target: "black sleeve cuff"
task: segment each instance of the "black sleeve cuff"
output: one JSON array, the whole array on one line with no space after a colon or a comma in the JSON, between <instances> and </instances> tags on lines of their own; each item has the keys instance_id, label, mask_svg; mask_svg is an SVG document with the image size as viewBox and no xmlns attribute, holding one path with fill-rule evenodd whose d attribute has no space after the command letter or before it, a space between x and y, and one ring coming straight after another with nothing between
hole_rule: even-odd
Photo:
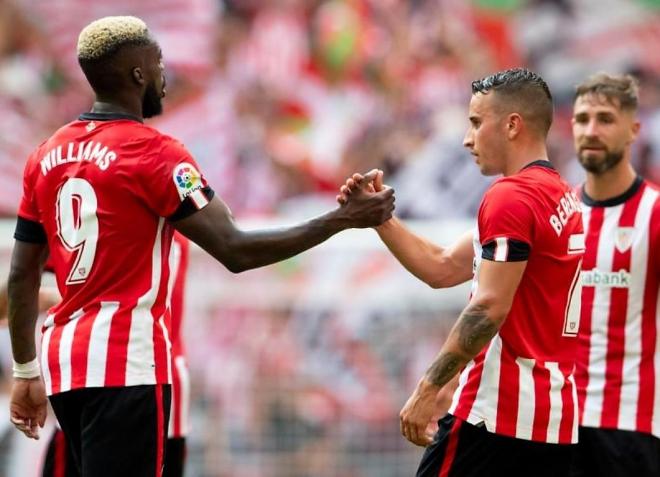
<instances>
[{"instance_id":1,"label":"black sleeve cuff","mask_svg":"<svg viewBox=\"0 0 660 477\"><path fill-rule=\"evenodd\" d=\"M14 236L15 239L23 242L44 244L47 243L47 239L45 231L42 225L38 222L28 220L19 216L17 220Z\"/></svg>"},{"instance_id":2,"label":"black sleeve cuff","mask_svg":"<svg viewBox=\"0 0 660 477\"><path fill-rule=\"evenodd\" d=\"M525 242L506 238L507 237L500 237L487 243L482 246L482 258L488 260L492 261L511 262L524 261L528 260L531 248L530 245Z\"/></svg>"},{"instance_id":3,"label":"black sleeve cuff","mask_svg":"<svg viewBox=\"0 0 660 477\"><path fill-rule=\"evenodd\" d=\"M168 217L168 221L177 221L188 217L196 212L200 210L194 202L190 196L185 198L175 212L175 213ZM200 190L206 197L209 202L214 197L215 193L209 185Z\"/></svg>"}]
</instances>

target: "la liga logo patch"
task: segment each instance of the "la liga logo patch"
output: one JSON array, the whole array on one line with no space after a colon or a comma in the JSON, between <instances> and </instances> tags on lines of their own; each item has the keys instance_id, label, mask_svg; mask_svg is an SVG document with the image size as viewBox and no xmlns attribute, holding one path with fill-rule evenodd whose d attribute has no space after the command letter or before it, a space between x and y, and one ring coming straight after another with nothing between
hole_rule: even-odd
<instances>
[{"instance_id":1,"label":"la liga logo patch","mask_svg":"<svg viewBox=\"0 0 660 477\"><path fill-rule=\"evenodd\" d=\"M201 175L193 165L188 163L182 163L177 165L173 172L173 179L180 197L183 200L195 191L203 188Z\"/></svg>"}]
</instances>

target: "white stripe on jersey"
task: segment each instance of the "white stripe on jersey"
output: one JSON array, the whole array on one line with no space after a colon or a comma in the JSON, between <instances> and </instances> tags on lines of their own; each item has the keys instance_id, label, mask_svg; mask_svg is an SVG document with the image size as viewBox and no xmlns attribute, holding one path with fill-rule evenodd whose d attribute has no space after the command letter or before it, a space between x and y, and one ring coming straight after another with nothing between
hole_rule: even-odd
<instances>
[{"instance_id":1,"label":"white stripe on jersey","mask_svg":"<svg viewBox=\"0 0 660 477\"><path fill-rule=\"evenodd\" d=\"M171 408L168 433L168 437L185 437L189 431L190 382L190 378L185 356L177 356L174 360L174 365L178 379L180 402L175 401L175 394L173 389L172 395ZM179 414L179 422L180 428L175 436L175 416ZM173 387L175 386L173 380Z\"/></svg>"},{"instance_id":2,"label":"white stripe on jersey","mask_svg":"<svg viewBox=\"0 0 660 477\"><path fill-rule=\"evenodd\" d=\"M579 413L579 408L577 392L577 386L575 380L574 372L570 374L568 379L571 384L572 388L572 397L574 406L573 413L573 423L572 442L578 442L578 435Z\"/></svg>"},{"instance_id":3,"label":"white stripe on jersey","mask_svg":"<svg viewBox=\"0 0 660 477\"><path fill-rule=\"evenodd\" d=\"M641 315L644 302L644 292L646 281L650 219L654 204L658 196L657 192L649 187L645 187L635 218L635 231L631 248L631 254L630 273L631 277L643 277L643 280L631 280L628 292L625 331L622 376L622 384L620 392L620 402L618 420L618 428L626 430L636 430L637 426L636 418L639 393L639 372L641 359L642 337ZM601 241L606 237L601 236Z\"/></svg>"},{"instance_id":4,"label":"white stripe on jersey","mask_svg":"<svg viewBox=\"0 0 660 477\"><path fill-rule=\"evenodd\" d=\"M536 398L535 393L535 384L533 374L535 364L535 360L520 357L516 357L516 363L519 369L519 395L525 398L519 398L518 403L518 410L516 422L516 437L522 439L531 440L532 436L535 411Z\"/></svg>"},{"instance_id":5,"label":"white stripe on jersey","mask_svg":"<svg viewBox=\"0 0 660 477\"><path fill-rule=\"evenodd\" d=\"M505 262L507 258L508 254L508 239L505 237L499 237L495 239L496 241L496 247L494 255L494 261Z\"/></svg>"},{"instance_id":6,"label":"white stripe on jersey","mask_svg":"<svg viewBox=\"0 0 660 477\"><path fill-rule=\"evenodd\" d=\"M476 425L483 421L490 432L495 432L497 420L497 413L499 393L500 371L501 363L502 341L498 333L492 339L485 356L483 366L483 370L478 390L469 416L467 420L472 424Z\"/></svg>"},{"instance_id":7,"label":"white stripe on jersey","mask_svg":"<svg viewBox=\"0 0 660 477\"><path fill-rule=\"evenodd\" d=\"M158 296L161 276L162 238L162 231L164 224L164 218L160 217L152 253L152 273L151 286L147 292L139 298L136 307L132 310L131 323L127 355L125 386L144 384L156 384L154 344L153 340L154 320L151 310Z\"/></svg>"},{"instance_id":8,"label":"white stripe on jersey","mask_svg":"<svg viewBox=\"0 0 660 477\"><path fill-rule=\"evenodd\" d=\"M51 326L45 330L42 340L41 353L41 357L42 373L44 380L47 395L52 395L52 383L48 357L48 352L50 340L54 328ZM53 315L51 315L47 318L53 318Z\"/></svg>"},{"instance_id":9,"label":"white stripe on jersey","mask_svg":"<svg viewBox=\"0 0 660 477\"><path fill-rule=\"evenodd\" d=\"M108 344L112 320L114 315L119 307L119 302L101 302L101 307L92 325L87 356L86 387L101 387L105 385Z\"/></svg>"},{"instance_id":10,"label":"white stripe on jersey","mask_svg":"<svg viewBox=\"0 0 660 477\"><path fill-rule=\"evenodd\" d=\"M554 362L546 362L544 367L550 371L550 413L547 432L547 443L559 443L560 426L563 413L563 401L561 392L564 386L565 381L564 376L559 367L558 363ZM574 422L577 422L577 413L574 416ZM573 425L574 429L577 428L577 425Z\"/></svg>"},{"instance_id":11,"label":"white stripe on jersey","mask_svg":"<svg viewBox=\"0 0 660 477\"><path fill-rule=\"evenodd\" d=\"M599 427L601 418L605 384L605 373L600 374L590 374L588 382L582 421L582 425L592 427ZM589 367L606 367L607 345L607 320L592 319L590 336ZM614 240L602 240L598 241L598 248L596 262L596 268L602 271L611 271L614 254ZM609 316L611 291L611 287L596 287L594 292L593 309L593 317L602 314ZM605 208L602 229L607 230L615 230L618 224L623 209L623 205Z\"/></svg>"},{"instance_id":12,"label":"white stripe on jersey","mask_svg":"<svg viewBox=\"0 0 660 477\"><path fill-rule=\"evenodd\" d=\"M65 392L71 390L71 355L74 335L76 327L79 322L79 318L84 315L83 309L79 309L72 314L69 318L69 322L64 325L59 345L60 378L60 392Z\"/></svg>"}]
</instances>

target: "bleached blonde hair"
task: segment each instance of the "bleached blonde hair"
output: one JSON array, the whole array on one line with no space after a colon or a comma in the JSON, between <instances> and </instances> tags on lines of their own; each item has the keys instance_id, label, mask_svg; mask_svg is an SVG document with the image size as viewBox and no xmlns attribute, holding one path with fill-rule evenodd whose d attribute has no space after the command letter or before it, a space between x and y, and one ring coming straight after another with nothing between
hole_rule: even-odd
<instances>
[{"instance_id":1,"label":"bleached blonde hair","mask_svg":"<svg viewBox=\"0 0 660 477\"><path fill-rule=\"evenodd\" d=\"M143 20L133 16L109 16L94 21L85 27L81 32L78 39L77 50L78 59L84 61L95 60L112 53L125 44L147 44L152 41L147 25Z\"/></svg>"}]
</instances>

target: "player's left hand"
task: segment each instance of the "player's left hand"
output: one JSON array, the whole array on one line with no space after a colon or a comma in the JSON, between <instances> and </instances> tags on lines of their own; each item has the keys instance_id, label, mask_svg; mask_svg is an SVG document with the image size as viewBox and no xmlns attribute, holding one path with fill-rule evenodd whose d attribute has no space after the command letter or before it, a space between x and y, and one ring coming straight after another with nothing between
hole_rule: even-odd
<instances>
[{"instance_id":1,"label":"player's left hand","mask_svg":"<svg viewBox=\"0 0 660 477\"><path fill-rule=\"evenodd\" d=\"M440 388L430 383L423 378L400 412L400 429L402 434L406 439L414 444L421 446L427 446L431 444L433 440L433 434L427 431L428 426L434 414L436 406L436 397Z\"/></svg>"},{"instance_id":2,"label":"player's left hand","mask_svg":"<svg viewBox=\"0 0 660 477\"><path fill-rule=\"evenodd\" d=\"M10 413L10 419L13 425L28 437L37 440L39 439L39 433L38 428L44 426L47 413L47 398L44 385L41 377L30 379L25 379L15 378L11 392Z\"/></svg>"}]
</instances>

